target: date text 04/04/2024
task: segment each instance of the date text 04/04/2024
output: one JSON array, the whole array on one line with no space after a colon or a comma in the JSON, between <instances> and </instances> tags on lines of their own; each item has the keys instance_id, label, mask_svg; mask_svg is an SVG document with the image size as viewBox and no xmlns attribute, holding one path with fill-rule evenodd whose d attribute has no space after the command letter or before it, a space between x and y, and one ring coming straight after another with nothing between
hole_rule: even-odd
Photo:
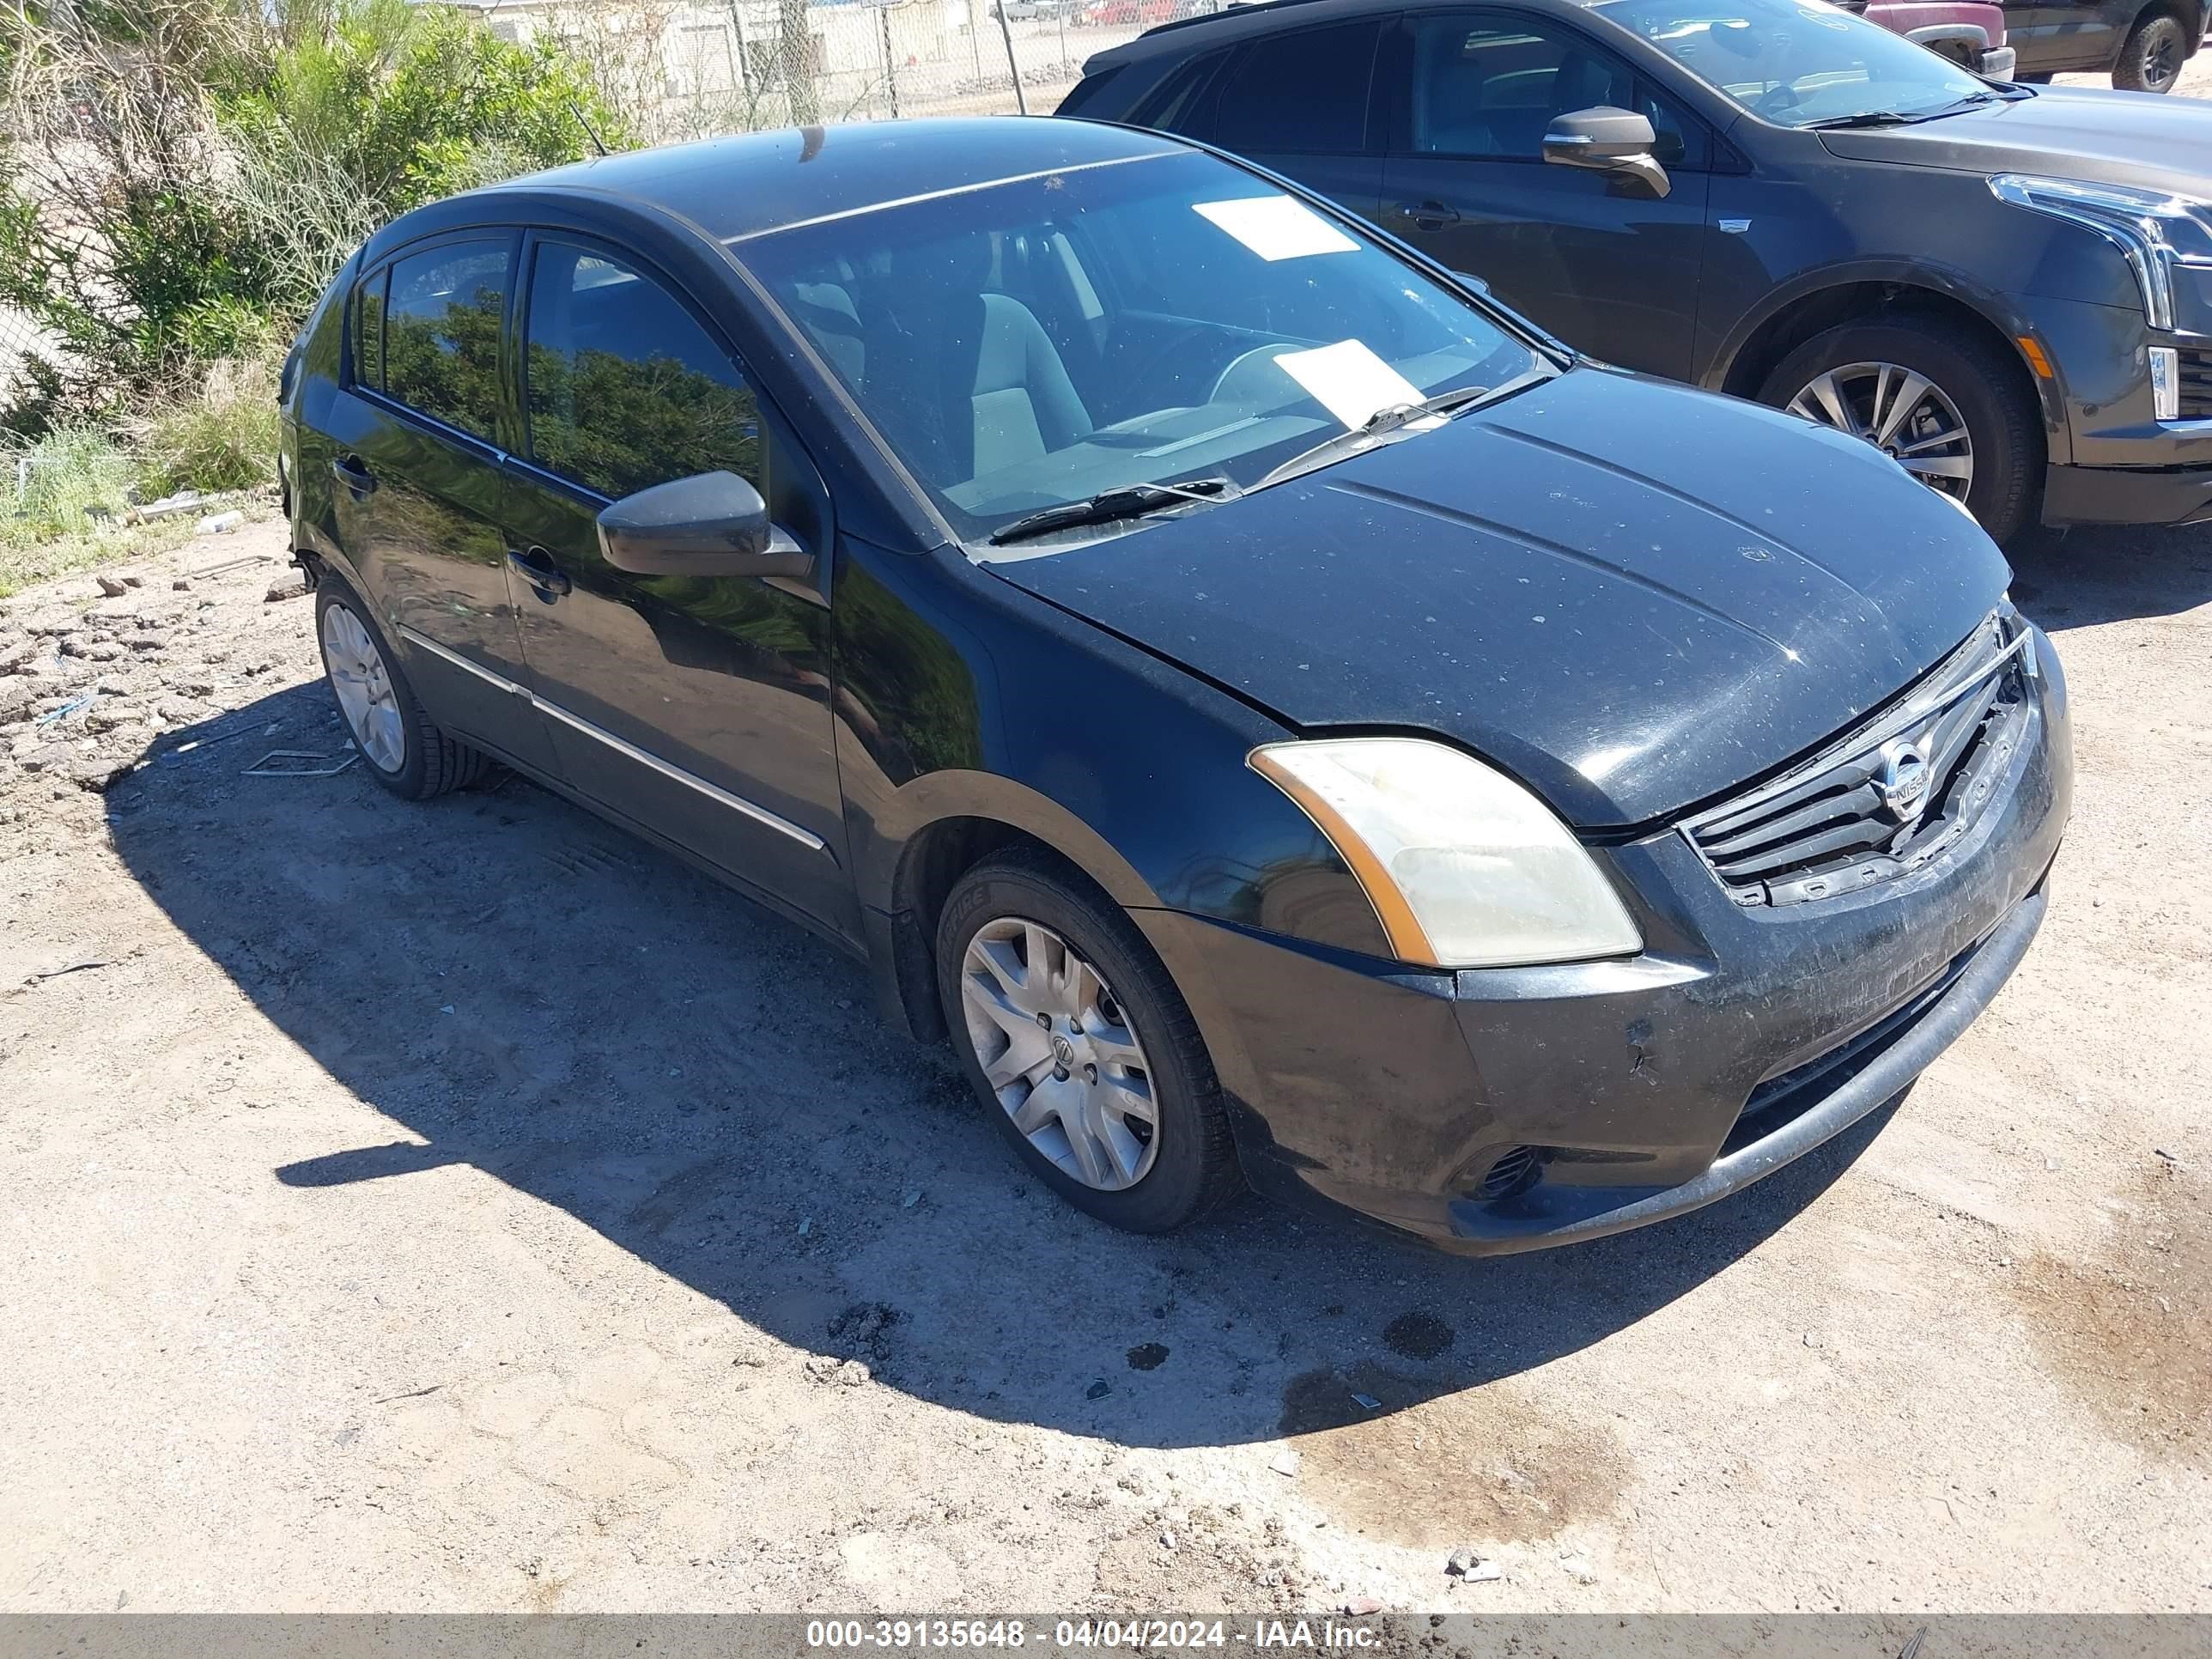
<instances>
[{"instance_id":1,"label":"date text 04/04/2024","mask_svg":"<svg viewBox=\"0 0 2212 1659\"><path fill-rule=\"evenodd\" d=\"M1127 1620L1059 1620L1052 1623L1049 1646L1062 1649L1171 1649L1222 1648L1234 1644L1255 1648L1366 1649L1376 1644L1376 1632L1365 1625L1325 1620L1254 1620L1246 1624L1223 1620L1131 1619ZM1043 1622L1006 1619L866 1620L810 1620L805 1636L809 1648L885 1650L1041 1647L1048 1644Z\"/></svg>"}]
</instances>

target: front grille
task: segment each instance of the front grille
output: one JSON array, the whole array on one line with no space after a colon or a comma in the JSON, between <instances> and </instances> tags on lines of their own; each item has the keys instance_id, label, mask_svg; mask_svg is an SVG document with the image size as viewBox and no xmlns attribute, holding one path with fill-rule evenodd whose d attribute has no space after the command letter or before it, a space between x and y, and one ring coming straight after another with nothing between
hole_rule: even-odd
<instances>
[{"instance_id":1,"label":"front grille","mask_svg":"<svg viewBox=\"0 0 2212 1659\"><path fill-rule=\"evenodd\" d=\"M2183 349L2179 352L2179 418L2185 420L2212 420L2212 349Z\"/></svg>"},{"instance_id":2,"label":"front grille","mask_svg":"<svg viewBox=\"0 0 2212 1659\"><path fill-rule=\"evenodd\" d=\"M2026 683L2032 647L2024 627L1994 615L1890 708L1799 767L1684 823L1682 831L1741 906L1786 905L1838 896L1918 869L1951 846L1990 803L2026 730Z\"/></svg>"}]
</instances>

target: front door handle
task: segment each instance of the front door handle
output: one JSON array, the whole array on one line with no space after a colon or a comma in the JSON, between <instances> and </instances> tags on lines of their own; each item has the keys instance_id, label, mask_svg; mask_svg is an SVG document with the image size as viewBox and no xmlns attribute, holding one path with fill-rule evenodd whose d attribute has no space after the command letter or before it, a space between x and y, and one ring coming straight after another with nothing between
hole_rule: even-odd
<instances>
[{"instance_id":1,"label":"front door handle","mask_svg":"<svg viewBox=\"0 0 2212 1659\"><path fill-rule=\"evenodd\" d=\"M349 455L331 459L331 469L333 477L357 500L373 492L377 487L376 478L357 455Z\"/></svg>"},{"instance_id":2,"label":"front door handle","mask_svg":"<svg viewBox=\"0 0 2212 1659\"><path fill-rule=\"evenodd\" d=\"M541 546L533 546L526 550L509 550L506 556L510 566L531 586L543 602L550 604L573 590L570 578L556 565L550 555Z\"/></svg>"},{"instance_id":3,"label":"front door handle","mask_svg":"<svg viewBox=\"0 0 2212 1659\"><path fill-rule=\"evenodd\" d=\"M1436 201L1425 201L1401 210L1418 229L1437 230L1458 222L1462 217L1457 210Z\"/></svg>"}]
</instances>

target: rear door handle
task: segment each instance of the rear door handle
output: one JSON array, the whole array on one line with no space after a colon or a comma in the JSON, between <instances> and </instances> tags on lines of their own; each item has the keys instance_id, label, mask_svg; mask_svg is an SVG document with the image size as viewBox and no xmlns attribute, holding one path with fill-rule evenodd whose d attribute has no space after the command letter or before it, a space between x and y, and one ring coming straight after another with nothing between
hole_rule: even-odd
<instances>
[{"instance_id":1,"label":"rear door handle","mask_svg":"<svg viewBox=\"0 0 2212 1659\"><path fill-rule=\"evenodd\" d=\"M332 459L331 471L335 479L348 489L356 500L374 492L377 486L376 479L359 457L349 455Z\"/></svg>"},{"instance_id":2,"label":"rear door handle","mask_svg":"<svg viewBox=\"0 0 2212 1659\"><path fill-rule=\"evenodd\" d=\"M573 584L569 577L559 568L544 548L534 545L526 550L509 550L507 555L508 563L544 603L550 604L572 591Z\"/></svg>"},{"instance_id":3,"label":"rear door handle","mask_svg":"<svg viewBox=\"0 0 2212 1659\"><path fill-rule=\"evenodd\" d=\"M1439 229L1459 222L1462 216L1457 210L1436 201L1425 201L1403 209L1402 212L1417 228L1425 230Z\"/></svg>"}]
</instances>

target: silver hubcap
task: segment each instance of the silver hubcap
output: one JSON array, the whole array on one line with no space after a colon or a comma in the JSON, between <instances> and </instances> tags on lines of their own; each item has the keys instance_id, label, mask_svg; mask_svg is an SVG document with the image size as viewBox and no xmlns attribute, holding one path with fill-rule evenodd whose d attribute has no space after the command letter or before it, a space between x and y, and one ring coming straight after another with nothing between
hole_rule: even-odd
<instances>
[{"instance_id":1,"label":"silver hubcap","mask_svg":"<svg viewBox=\"0 0 2212 1659\"><path fill-rule=\"evenodd\" d=\"M1158 1119L1148 1063L1135 1032L1103 977L1051 929L1016 917L987 922L971 939L964 953L962 982L964 1021L979 1063L1000 1105L1033 1146L1070 1176L1097 1190L1115 1191L1132 1187L1149 1171L1158 1149Z\"/></svg>"},{"instance_id":2,"label":"silver hubcap","mask_svg":"<svg viewBox=\"0 0 2212 1659\"><path fill-rule=\"evenodd\" d=\"M395 692L380 650L362 623L345 605L333 604L325 610L321 630L323 654L333 690L356 744L371 763L387 774L401 770L405 758L404 730Z\"/></svg>"},{"instance_id":3,"label":"silver hubcap","mask_svg":"<svg viewBox=\"0 0 2212 1659\"><path fill-rule=\"evenodd\" d=\"M1831 369L1813 379L1789 404L1790 411L1860 439L1887 453L1925 484L1963 501L1968 495L1974 470L1972 441L1962 416L1945 392L1923 375L1893 363L1857 363Z\"/></svg>"}]
</instances>

